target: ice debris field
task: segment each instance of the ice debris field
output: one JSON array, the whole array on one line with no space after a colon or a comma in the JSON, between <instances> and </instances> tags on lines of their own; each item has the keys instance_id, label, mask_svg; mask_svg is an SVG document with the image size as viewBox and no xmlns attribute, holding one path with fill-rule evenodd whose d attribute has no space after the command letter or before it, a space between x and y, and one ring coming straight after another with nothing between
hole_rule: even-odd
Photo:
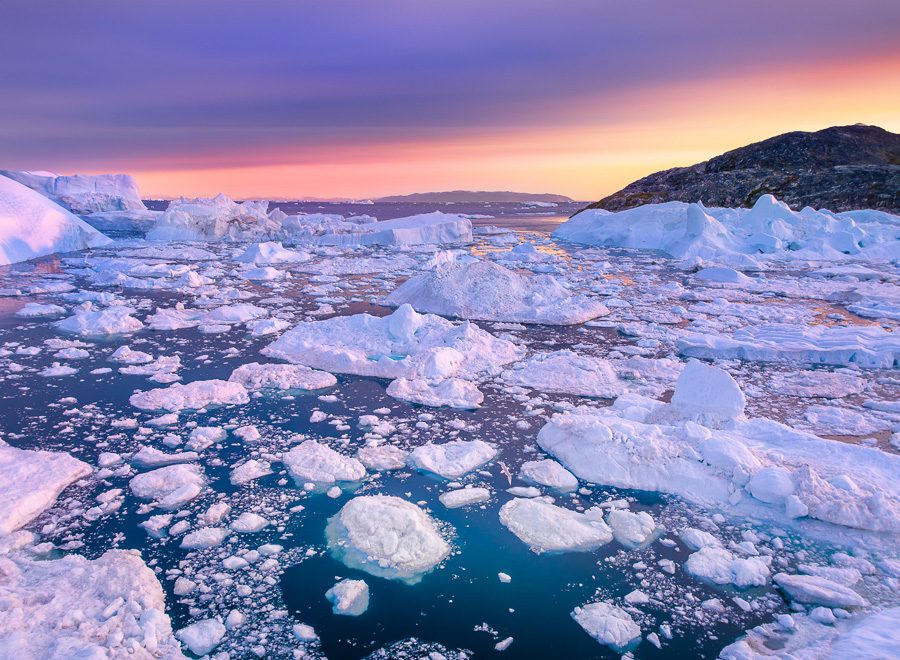
<instances>
[{"instance_id":1,"label":"ice debris field","mask_svg":"<svg viewBox=\"0 0 900 660\"><path fill-rule=\"evenodd\" d=\"M235 202L227 198L175 200L163 211L147 210L129 177L57 177L48 173L8 173L0 183L0 312L0 656L20 658L572 657L889 658L900 648L900 218L879 212L794 211L766 196L752 209L712 209L677 203L578 214L551 233L482 225L461 214L437 212L379 221L372 215L286 213L263 202Z\"/></svg>"}]
</instances>

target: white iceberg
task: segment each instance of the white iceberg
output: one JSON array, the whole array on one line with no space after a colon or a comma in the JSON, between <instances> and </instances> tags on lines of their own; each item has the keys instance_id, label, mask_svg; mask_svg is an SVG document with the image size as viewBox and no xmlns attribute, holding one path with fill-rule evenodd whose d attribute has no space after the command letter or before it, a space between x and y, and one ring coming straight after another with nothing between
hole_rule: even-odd
<instances>
[{"instance_id":1,"label":"white iceberg","mask_svg":"<svg viewBox=\"0 0 900 660\"><path fill-rule=\"evenodd\" d=\"M398 378L391 382L386 389L387 394L397 399L420 405L435 407L440 407L444 406L461 409L471 409L478 408L484 400L484 395L475 384L467 380L455 378L450 378L432 383L422 379L414 379Z\"/></svg>"},{"instance_id":2,"label":"white iceberg","mask_svg":"<svg viewBox=\"0 0 900 660\"><path fill-rule=\"evenodd\" d=\"M571 615L579 625L589 634L599 642L617 651L623 651L641 638L641 629L626 611L607 602L597 601L585 605L574 610Z\"/></svg>"},{"instance_id":3,"label":"white iceberg","mask_svg":"<svg viewBox=\"0 0 900 660\"><path fill-rule=\"evenodd\" d=\"M366 474L365 468L360 461L355 458L342 455L329 447L314 440L309 439L285 453L282 459L290 475L300 484L307 482L318 484L330 484L341 481L350 482L362 480Z\"/></svg>"},{"instance_id":4,"label":"white iceberg","mask_svg":"<svg viewBox=\"0 0 900 660\"><path fill-rule=\"evenodd\" d=\"M560 507L538 498L533 499L515 498L502 506L500 510L500 522L531 548L535 553L573 551L586 551L595 549L612 541L613 535L609 527L600 519L596 519L585 514Z\"/></svg>"},{"instance_id":5,"label":"white iceberg","mask_svg":"<svg viewBox=\"0 0 900 660\"><path fill-rule=\"evenodd\" d=\"M436 474L447 479L456 479L492 460L498 454L495 446L481 440L453 440L442 444L426 444L412 450L409 455L409 462L413 467Z\"/></svg>"},{"instance_id":6,"label":"white iceberg","mask_svg":"<svg viewBox=\"0 0 900 660\"><path fill-rule=\"evenodd\" d=\"M151 471L139 474L132 478L129 485L135 496L139 498L154 501L160 508L168 510L176 510L199 495L205 485L205 480L202 469L195 465L181 464L176 464L155 469Z\"/></svg>"},{"instance_id":7,"label":"white iceberg","mask_svg":"<svg viewBox=\"0 0 900 660\"><path fill-rule=\"evenodd\" d=\"M352 616L359 616L367 610L369 605L369 589L367 583L362 580L348 580L340 581L327 591L325 596L333 605L333 614Z\"/></svg>"},{"instance_id":8,"label":"white iceberg","mask_svg":"<svg viewBox=\"0 0 900 660\"><path fill-rule=\"evenodd\" d=\"M240 204L221 194L213 198L180 199L171 202L166 210L146 235L147 240L172 241L203 241L212 242L225 239L244 240L259 238L268 239L277 238L280 231L280 224L267 216L268 201L247 201Z\"/></svg>"},{"instance_id":9,"label":"white iceberg","mask_svg":"<svg viewBox=\"0 0 900 660\"><path fill-rule=\"evenodd\" d=\"M141 199L139 189L133 177L123 174L81 175L59 175L47 172L35 172L0 170L0 175L12 179L46 197L73 213L81 215L114 211L145 211L146 207Z\"/></svg>"}]
</instances>

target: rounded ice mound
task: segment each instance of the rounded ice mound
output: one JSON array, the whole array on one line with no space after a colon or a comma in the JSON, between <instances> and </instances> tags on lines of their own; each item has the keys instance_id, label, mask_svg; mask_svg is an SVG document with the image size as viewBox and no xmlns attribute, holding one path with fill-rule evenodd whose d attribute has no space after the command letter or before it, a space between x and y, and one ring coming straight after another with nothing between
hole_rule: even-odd
<instances>
[{"instance_id":1,"label":"rounded ice mound","mask_svg":"<svg viewBox=\"0 0 900 660\"><path fill-rule=\"evenodd\" d=\"M606 645L617 651L624 651L641 637L641 630L628 613L620 608L603 601L598 601L577 608L572 612L572 616L584 630L602 644Z\"/></svg>"},{"instance_id":2,"label":"rounded ice mound","mask_svg":"<svg viewBox=\"0 0 900 660\"><path fill-rule=\"evenodd\" d=\"M409 455L410 464L418 469L428 471L448 479L456 479L493 459L497 453L496 447L481 440L466 441L462 440L454 440L443 444L437 445L431 443L415 448Z\"/></svg>"},{"instance_id":3,"label":"rounded ice mound","mask_svg":"<svg viewBox=\"0 0 900 660\"><path fill-rule=\"evenodd\" d=\"M386 303L395 306L409 304L418 311L466 319L558 325L578 324L609 313L606 307L599 301L580 294L574 294L550 275L521 275L495 263L479 261L465 263L453 260L445 260L432 270L409 279L388 296Z\"/></svg>"},{"instance_id":4,"label":"rounded ice mound","mask_svg":"<svg viewBox=\"0 0 900 660\"><path fill-rule=\"evenodd\" d=\"M733 419L743 415L746 402L745 396L731 375L720 368L704 364L696 360L692 360L687 364L676 384L674 394L671 401L673 410L685 416L700 420L718 422Z\"/></svg>"},{"instance_id":5,"label":"rounded ice mound","mask_svg":"<svg viewBox=\"0 0 900 660\"><path fill-rule=\"evenodd\" d=\"M299 323L263 350L262 354L330 372L389 378L469 378L483 372L494 372L503 365L522 358L523 350L508 340L498 338L468 322L457 324L432 314L420 315L408 305L403 305L387 317L376 317L368 314L334 317L325 320Z\"/></svg>"},{"instance_id":6,"label":"rounded ice mound","mask_svg":"<svg viewBox=\"0 0 900 660\"><path fill-rule=\"evenodd\" d=\"M415 583L449 555L450 547L443 538L432 518L416 505L394 496L372 495L352 498L327 524L326 535L331 553L350 568L358 568L375 576Z\"/></svg>"},{"instance_id":7,"label":"rounded ice mound","mask_svg":"<svg viewBox=\"0 0 900 660\"><path fill-rule=\"evenodd\" d=\"M562 508L541 499L516 498L503 505L500 510L500 522L536 552L588 551L603 546L613 539L612 530L600 519L594 519L585 514Z\"/></svg>"},{"instance_id":8,"label":"rounded ice mound","mask_svg":"<svg viewBox=\"0 0 900 660\"><path fill-rule=\"evenodd\" d=\"M205 484L205 480L202 470L197 465L177 464L155 469L151 471L139 474L131 479L129 486L136 497L155 501L160 508L168 510L177 509L200 494Z\"/></svg>"}]
</instances>

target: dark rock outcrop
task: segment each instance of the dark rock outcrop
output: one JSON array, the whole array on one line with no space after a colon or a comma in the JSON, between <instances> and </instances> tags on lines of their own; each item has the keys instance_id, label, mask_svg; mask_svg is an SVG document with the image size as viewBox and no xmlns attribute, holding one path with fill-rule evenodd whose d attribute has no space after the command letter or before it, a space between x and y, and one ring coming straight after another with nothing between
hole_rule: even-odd
<instances>
[{"instance_id":1,"label":"dark rock outcrop","mask_svg":"<svg viewBox=\"0 0 900 660\"><path fill-rule=\"evenodd\" d=\"M617 211L645 204L672 201L694 202L701 201L708 206L751 207L762 194L772 194L796 209L806 206L829 209L836 212L865 208L879 209L895 213L900 212L900 136L878 127L859 125L833 127L815 132L791 132L736 149L696 165L660 171L632 183L621 190L587 207Z\"/></svg>"}]
</instances>

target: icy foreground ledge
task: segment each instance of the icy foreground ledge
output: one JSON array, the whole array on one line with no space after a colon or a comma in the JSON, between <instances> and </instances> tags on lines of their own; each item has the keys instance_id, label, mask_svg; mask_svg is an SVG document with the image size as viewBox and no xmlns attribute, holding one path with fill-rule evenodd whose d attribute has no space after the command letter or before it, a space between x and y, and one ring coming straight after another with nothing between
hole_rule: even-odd
<instances>
[{"instance_id":1,"label":"icy foreground ledge","mask_svg":"<svg viewBox=\"0 0 900 660\"><path fill-rule=\"evenodd\" d=\"M713 359L738 359L767 362L789 362L838 365L857 365L870 368L890 368L900 366L900 333L887 331L879 326L852 326L842 327L822 326L800 327L784 324L753 326L738 329L731 336L706 333L683 333L676 343L677 348L684 356Z\"/></svg>"},{"instance_id":2,"label":"icy foreground ledge","mask_svg":"<svg viewBox=\"0 0 900 660\"><path fill-rule=\"evenodd\" d=\"M375 495L354 497L328 523L326 534L331 553L350 568L358 568L375 576L415 583L449 555L450 547L443 538L433 520L420 507L394 496Z\"/></svg>"},{"instance_id":3,"label":"icy foreground ledge","mask_svg":"<svg viewBox=\"0 0 900 660\"><path fill-rule=\"evenodd\" d=\"M0 445L0 536L11 533L30 522L53 504L59 495L66 487L91 473L91 466L68 454L18 449L5 445Z\"/></svg>"},{"instance_id":4,"label":"icy foreground ledge","mask_svg":"<svg viewBox=\"0 0 900 660\"><path fill-rule=\"evenodd\" d=\"M85 222L46 197L9 178L0 175L0 266L55 253L75 251L110 244L111 240Z\"/></svg>"},{"instance_id":5,"label":"icy foreground ledge","mask_svg":"<svg viewBox=\"0 0 900 660\"><path fill-rule=\"evenodd\" d=\"M580 294L573 294L550 275L521 275L497 264L481 261L463 263L448 256L439 258L435 269L411 278L388 296L386 302L393 306L409 304L418 311L466 319L558 325L578 324L609 313L606 307L599 301Z\"/></svg>"},{"instance_id":6,"label":"icy foreground ledge","mask_svg":"<svg viewBox=\"0 0 900 660\"><path fill-rule=\"evenodd\" d=\"M442 379L456 376L464 378L483 372L492 371L521 357L522 351L509 341L498 338L470 323L455 324L436 315L419 315L408 305L403 305L388 317L376 317L366 314L331 318L326 320L300 323L262 350L262 354L326 371L389 378L409 378Z\"/></svg>"},{"instance_id":7,"label":"icy foreground ledge","mask_svg":"<svg viewBox=\"0 0 900 660\"><path fill-rule=\"evenodd\" d=\"M178 642L174 639L169 618L165 611L164 593L155 575L136 551L110 550L98 559L90 561L81 556L71 555L54 561L32 561L25 559L0 558L0 599L5 604L0 610L0 648L6 658L111 658L128 657L138 659L165 658L183 658Z\"/></svg>"}]
</instances>

